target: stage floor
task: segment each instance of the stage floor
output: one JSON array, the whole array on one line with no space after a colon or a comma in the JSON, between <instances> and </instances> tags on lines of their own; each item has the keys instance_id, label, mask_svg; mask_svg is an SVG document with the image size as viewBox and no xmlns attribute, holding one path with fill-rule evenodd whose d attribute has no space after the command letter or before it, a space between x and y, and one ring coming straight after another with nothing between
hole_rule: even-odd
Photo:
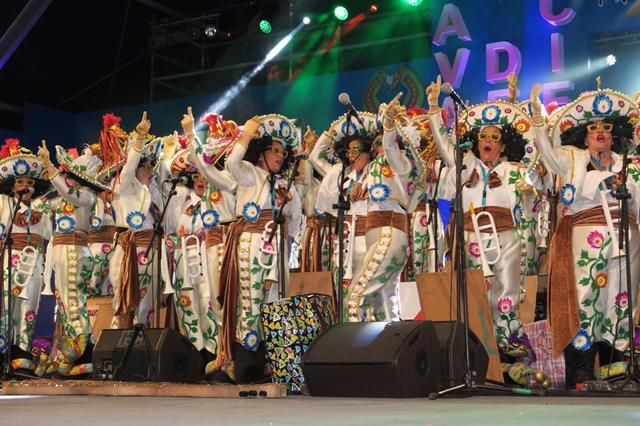
<instances>
[{"instance_id":1,"label":"stage floor","mask_svg":"<svg viewBox=\"0 0 640 426\"><path fill-rule=\"evenodd\" d=\"M188 398L110 397L64 396L34 397L24 396L0 396L0 408L2 415L1 425L80 425L84 426L167 425L171 426L224 424L229 425L320 425L346 424L351 425L470 425L549 425L640 425L640 400L636 398L515 397L478 396L431 401L424 399L379 399L323 398L292 396L282 399L210 399Z\"/></svg>"}]
</instances>

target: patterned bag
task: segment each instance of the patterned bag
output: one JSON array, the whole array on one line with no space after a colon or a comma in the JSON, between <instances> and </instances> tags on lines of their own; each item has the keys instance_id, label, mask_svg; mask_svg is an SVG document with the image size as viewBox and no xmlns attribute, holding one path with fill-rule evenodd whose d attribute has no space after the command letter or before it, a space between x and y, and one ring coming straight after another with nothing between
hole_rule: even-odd
<instances>
[{"instance_id":1,"label":"patterned bag","mask_svg":"<svg viewBox=\"0 0 640 426\"><path fill-rule=\"evenodd\" d=\"M293 393L300 393L305 381L300 363L303 355L314 340L330 326L336 322L336 317L331 297L317 294L294 296L263 305L261 313L266 347L267 358L272 371L272 383L287 383L288 390Z\"/></svg>"},{"instance_id":2,"label":"patterned bag","mask_svg":"<svg viewBox=\"0 0 640 426\"><path fill-rule=\"evenodd\" d=\"M528 336L537 357L536 361L530 365L534 369L543 371L552 383L553 388L558 389L564 389L565 385L565 360L562 354L556 357L553 356L551 335L548 321L544 320L523 325L524 331Z\"/></svg>"}]
</instances>

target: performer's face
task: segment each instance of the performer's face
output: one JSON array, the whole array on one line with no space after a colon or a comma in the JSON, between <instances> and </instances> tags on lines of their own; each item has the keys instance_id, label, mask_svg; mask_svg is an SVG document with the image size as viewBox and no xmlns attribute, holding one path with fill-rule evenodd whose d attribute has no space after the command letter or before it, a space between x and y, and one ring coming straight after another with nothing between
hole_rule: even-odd
<instances>
[{"instance_id":1,"label":"performer's face","mask_svg":"<svg viewBox=\"0 0 640 426\"><path fill-rule=\"evenodd\" d=\"M353 170L358 172L363 170L369 162L369 154L365 152L363 143L359 140L353 140L349 142L348 152L347 153L349 162Z\"/></svg>"},{"instance_id":2,"label":"performer's face","mask_svg":"<svg viewBox=\"0 0 640 426\"><path fill-rule=\"evenodd\" d=\"M281 143L273 141L270 149L263 152L265 165L267 170L273 173L276 173L280 171L283 165L288 153Z\"/></svg>"},{"instance_id":3,"label":"performer's face","mask_svg":"<svg viewBox=\"0 0 640 426\"><path fill-rule=\"evenodd\" d=\"M492 126L488 126L481 130L478 135L478 145L480 160L484 162L493 162L497 160L505 149L502 140L502 135L499 128Z\"/></svg>"},{"instance_id":4,"label":"performer's face","mask_svg":"<svg viewBox=\"0 0 640 426\"><path fill-rule=\"evenodd\" d=\"M195 174L193 178L194 184L194 192L195 192L197 196L202 197L207 187L207 182L204 176L198 173L196 174Z\"/></svg>"},{"instance_id":5,"label":"performer's face","mask_svg":"<svg viewBox=\"0 0 640 426\"><path fill-rule=\"evenodd\" d=\"M145 161L142 166L137 168L136 175L137 179L144 185L150 185L153 174L153 166L149 161Z\"/></svg>"},{"instance_id":6,"label":"performer's face","mask_svg":"<svg viewBox=\"0 0 640 426\"><path fill-rule=\"evenodd\" d=\"M19 192L29 188L34 188L35 183L35 179L28 177L23 177L21 178L16 178L13 187L13 193L16 194ZM32 194L31 192L25 192L22 196L22 201L27 202L31 200Z\"/></svg>"},{"instance_id":7,"label":"performer's face","mask_svg":"<svg viewBox=\"0 0 640 426\"><path fill-rule=\"evenodd\" d=\"M610 152L612 148L612 132L613 124L600 121L589 123L587 127L586 145L590 151L601 152Z\"/></svg>"}]
</instances>

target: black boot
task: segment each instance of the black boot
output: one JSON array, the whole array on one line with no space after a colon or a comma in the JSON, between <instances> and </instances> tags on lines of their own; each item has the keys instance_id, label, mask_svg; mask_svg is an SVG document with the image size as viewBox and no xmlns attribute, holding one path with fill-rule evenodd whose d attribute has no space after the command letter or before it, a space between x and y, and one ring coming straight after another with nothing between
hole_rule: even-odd
<instances>
[{"instance_id":1,"label":"black boot","mask_svg":"<svg viewBox=\"0 0 640 426\"><path fill-rule=\"evenodd\" d=\"M564 350L565 358L565 371L566 385L567 389L572 390L576 388L576 384L588 381L595 380L594 367L595 369L595 362L596 348L592 348L586 351L579 351L570 345Z\"/></svg>"},{"instance_id":2,"label":"black boot","mask_svg":"<svg viewBox=\"0 0 640 426\"><path fill-rule=\"evenodd\" d=\"M599 365L602 366L612 363L626 361L626 359L623 352L613 348L609 343L605 342L598 342L597 347L599 359Z\"/></svg>"},{"instance_id":3,"label":"black boot","mask_svg":"<svg viewBox=\"0 0 640 426\"><path fill-rule=\"evenodd\" d=\"M247 350L244 346L234 341L234 371L235 379L238 384L261 383L269 381L269 377L265 376L266 359L265 358L265 346L264 342L260 343L256 351Z\"/></svg>"}]
</instances>

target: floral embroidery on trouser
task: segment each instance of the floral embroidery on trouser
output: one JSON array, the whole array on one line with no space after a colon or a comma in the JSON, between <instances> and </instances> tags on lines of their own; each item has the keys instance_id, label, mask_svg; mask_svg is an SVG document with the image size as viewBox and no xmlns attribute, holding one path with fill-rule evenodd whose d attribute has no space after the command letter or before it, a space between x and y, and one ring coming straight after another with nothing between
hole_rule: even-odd
<instances>
[{"instance_id":1,"label":"floral embroidery on trouser","mask_svg":"<svg viewBox=\"0 0 640 426\"><path fill-rule=\"evenodd\" d=\"M64 334L72 338L76 337L82 334L91 336L92 331L87 308L88 286L91 275L91 255L87 246L67 245L55 245L52 249L52 268L55 273L57 313Z\"/></svg>"},{"instance_id":2,"label":"floral embroidery on trouser","mask_svg":"<svg viewBox=\"0 0 640 426\"><path fill-rule=\"evenodd\" d=\"M175 260L174 283L176 309L181 331L198 350L204 349L213 354L217 354L220 326L216 319L221 320L220 315L216 318L212 303L214 295L211 291L207 277L202 275L194 280L184 274L183 266L184 258L181 248L177 245L173 255ZM217 258L212 261L207 259L209 268L213 264L217 265Z\"/></svg>"},{"instance_id":3,"label":"floral embroidery on trouser","mask_svg":"<svg viewBox=\"0 0 640 426\"><path fill-rule=\"evenodd\" d=\"M346 268L350 268L351 273L347 276L345 271L345 277L352 277L355 273L361 269L364 262L367 251L366 236L363 235L355 237L352 248L352 253L349 253L347 247L345 247L345 252L344 261ZM335 244L333 255L333 269L334 283L336 283L336 296L338 293L337 285L338 281L338 245ZM350 286L353 281L351 278L345 278L343 281L343 307L346 314L348 298L347 298Z\"/></svg>"},{"instance_id":4,"label":"floral embroidery on trouser","mask_svg":"<svg viewBox=\"0 0 640 426\"><path fill-rule=\"evenodd\" d=\"M629 296L626 285L626 267L624 257L614 259L613 255L618 251L614 248L606 226L581 226L573 228L573 257L575 268L580 325L581 330L573 343L574 347L579 350L589 350L596 342L606 342L625 352L629 345L629 327L627 316ZM630 257L632 294L634 301L638 291L638 281L640 277L640 261L638 257L640 249L640 234L636 228L630 227L630 253L626 253ZM634 309L634 317L638 309Z\"/></svg>"},{"instance_id":5,"label":"floral embroidery on trouser","mask_svg":"<svg viewBox=\"0 0 640 426\"><path fill-rule=\"evenodd\" d=\"M13 342L15 344L25 351L30 352L37 312L39 304L41 288L43 284L43 277L42 277L44 266L42 253L38 255L32 275L26 282L16 285L15 272L19 256L19 251L13 250L12 256L13 274L12 278L14 282L12 288L14 292L11 298L13 303L12 308ZM8 279L8 264L7 253L5 249L3 271L4 277L3 306L7 306L9 298ZM0 318L0 340L5 341L8 335L7 319L6 316L7 310L3 314Z\"/></svg>"},{"instance_id":6,"label":"floral embroidery on trouser","mask_svg":"<svg viewBox=\"0 0 640 426\"><path fill-rule=\"evenodd\" d=\"M133 324L141 323L148 327L152 326L154 321L155 309L153 305L153 296L152 285L158 285L157 274L157 268L154 261L156 253L156 249L151 249L148 258L144 257L147 247L136 247L138 270L138 278L140 289L140 302L134 313ZM109 277L114 289L114 296L113 307L117 306L118 301L117 296L121 278L124 252L119 244L113 252L113 255L110 261L109 273ZM158 297L162 297L159 293Z\"/></svg>"},{"instance_id":7,"label":"floral embroidery on trouser","mask_svg":"<svg viewBox=\"0 0 640 426\"><path fill-rule=\"evenodd\" d=\"M113 296L113 287L109 278L109 263L113 253L113 244L105 243L93 243L89 245L89 251L91 252L92 266L91 268L92 272L89 282L89 290L90 296Z\"/></svg>"},{"instance_id":8,"label":"floral embroidery on trouser","mask_svg":"<svg viewBox=\"0 0 640 426\"><path fill-rule=\"evenodd\" d=\"M410 279L415 281L415 277L419 274L436 272L436 268L437 264L443 261L445 249L445 240L434 235L433 224L428 222L429 218L425 210L416 210L412 215L411 223L412 229L412 239L411 243L412 263L410 270ZM438 225L440 236L443 236L442 221L438 210ZM438 260L435 257L435 244L437 244Z\"/></svg>"},{"instance_id":9,"label":"floral embroidery on trouser","mask_svg":"<svg viewBox=\"0 0 640 426\"><path fill-rule=\"evenodd\" d=\"M499 347L504 348L508 346L510 339L519 341L524 335L519 315L521 268L521 241L514 229L498 233L501 249L501 254L499 259L491 268L496 276L484 278L497 341ZM474 232L465 232L466 255L467 261L467 269L482 269L480 254L480 249ZM494 253L487 253L488 261L493 259Z\"/></svg>"},{"instance_id":10,"label":"floral embroidery on trouser","mask_svg":"<svg viewBox=\"0 0 640 426\"><path fill-rule=\"evenodd\" d=\"M400 276L406 262L407 236L405 232L387 226L368 231L366 237L368 248L362 265L356 274L348 291L346 319L353 322L362 321L391 321L399 319L399 310L397 294Z\"/></svg>"}]
</instances>

